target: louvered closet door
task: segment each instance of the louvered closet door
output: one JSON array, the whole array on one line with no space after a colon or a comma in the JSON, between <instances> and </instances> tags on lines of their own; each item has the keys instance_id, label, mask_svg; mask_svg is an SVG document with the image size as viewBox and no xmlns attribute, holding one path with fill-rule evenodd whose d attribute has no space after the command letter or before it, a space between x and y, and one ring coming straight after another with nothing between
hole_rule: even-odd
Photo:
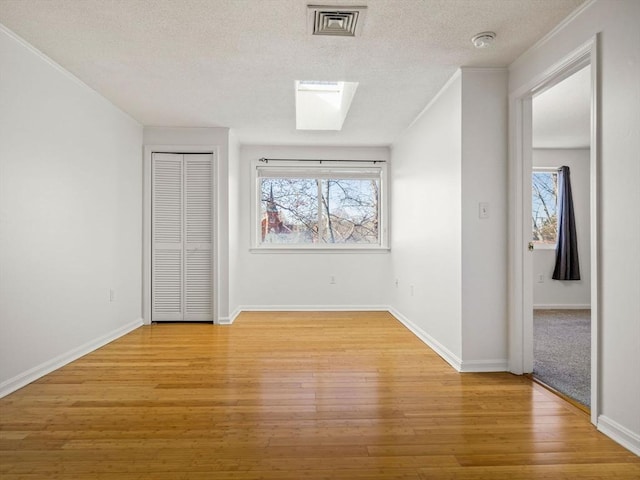
<instances>
[{"instance_id":1,"label":"louvered closet door","mask_svg":"<svg viewBox=\"0 0 640 480\"><path fill-rule=\"evenodd\" d=\"M152 320L183 320L183 312L184 306L183 291L183 194L182 155L164 154L153 154L152 163Z\"/></svg>"},{"instance_id":2,"label":"louvered closet door","mask_svg":"<svg viewBox=\"0 0 640 480\"><path fill-rule=\"evenodd\" d=\"M184 225L185 239L185 254L186 260L184 265L185 301L185 320L203 320L212 321L212 220L212 155L189 154L184 156L185 196L185 221Z\"/></svg>"},{"instance_id":3,"label":"louvered closet door","mask_svg":"<svg viewBox=\"0 0 640 480\"><path fill-rule=\"evenodd\" d=\"M212 242L212 214L213 184L212 179L213 159L211 154L155 154L152 158L152 321L187 321L192 320L213 321Z\"/></svg>"}]
</instances>

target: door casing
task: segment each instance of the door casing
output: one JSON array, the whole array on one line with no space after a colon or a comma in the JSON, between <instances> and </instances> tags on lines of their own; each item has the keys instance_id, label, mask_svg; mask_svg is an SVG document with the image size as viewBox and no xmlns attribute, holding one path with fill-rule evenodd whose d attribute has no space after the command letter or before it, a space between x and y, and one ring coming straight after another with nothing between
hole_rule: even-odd
<instances>
[{"instance_id":1,"label":"door casing","mask_svg":"<svg viewBox=\"0 0 640 480\"><path fill-rule=\"evenodd\" d=\"M211 247L213 252L212 263L213 294L212 298L213 306L213 324L219 324L219 261L219 245L217 231L218 226L219 184L219 152L217 146L209 145L145 145L143 156L143 241L142 272L142 316L144 325L148 325L152 323L151 312L151 260L152 256L151 241L151 225L152 185L151 166L153 153L168 153L183 154L196 153L213 155L213 185L215 204L212 213L213 234Z\"/></svg>"},{"instance_id":2,"label":"door casing","mask_svg":"<svg viewBox=\"0 0 640 480\"><path fill-rule=\"evenodd\" d=\"M516 374L530 373L533 368L533 298L532 257L527 247L530 240L531 228L529 220L531 209L532 135L532 97L550 88L587 65L591 66L590 198L591 284L591 422L597 425L599 392L599 343L598 338L600 317L598 304L600 287L599 276L599 197L599 110L598 77L599 73L597 52L598 36L593 36L590 40L556 63L509 96L510 126L509 151L509 262L509 370Z\"/></svg>"}]
</instances>

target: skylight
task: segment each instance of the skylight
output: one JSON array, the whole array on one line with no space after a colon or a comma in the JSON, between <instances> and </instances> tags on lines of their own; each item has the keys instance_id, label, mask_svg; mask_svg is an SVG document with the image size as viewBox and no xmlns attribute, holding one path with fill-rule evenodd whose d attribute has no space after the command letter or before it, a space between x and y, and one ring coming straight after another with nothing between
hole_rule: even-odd
<instances>
[{"instance_id":1,"label":"skylight","mask_svg":"<svg viewBox=\"0 0 640 480\"><path fill-rule=\"evenodd\" d=\"M296 91L296 129L301 130L341 130L359 82L298 81L297 81L295 85Z\"/></svg>"}]
</instances>

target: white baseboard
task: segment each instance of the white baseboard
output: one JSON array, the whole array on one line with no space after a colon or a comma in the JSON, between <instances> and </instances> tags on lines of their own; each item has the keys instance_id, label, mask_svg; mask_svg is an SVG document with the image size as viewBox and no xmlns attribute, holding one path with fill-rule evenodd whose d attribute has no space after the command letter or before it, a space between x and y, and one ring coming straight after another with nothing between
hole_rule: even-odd
<instances>
[{"instance_id":1,"label":"white baseboard","mask_svg":"<svg viewBox=\"0 0 640 480\"><path fill-rule=\"evenodd\" d=\"M139 318L117 329L58 356L17 375L1 383L0 384L0 398L4 397L51 372L103 346L143 325L143 319Z\"/></svg>"},{"instance_id":2,"label":"white baseboard","mask_svg":"<svg viewBox=\"0 0 640 480\"><path fill-rule=\"evenodd\" d=\"M229 317L219 318L218 325L230 325L234 323L236 319L242 312L261 311L282 311L286 312L305 311L326 311L330 312L341 311L389 311L387 306L342 305L338 306L317 305L313 306L305 305L253 305L249 306L242 306L233 311Z\"/></svg>"},{"instance_id":3,"label":"white baseboard","mask_svg":"<svg viewBox=\"0 0 640 480\"><path fill-rule=\"evenodd\" d=\"M299 311L325 311L329 312L344 311L389 311L389 307L385 305L371 306L373 305L252 305L250 306L241 306L236 310L237 314L236 315L244 311L286 311L290 312Z\"/></svg>"},{"instance_id":4,"label":"white baseboard","mask_svg":"<svg viewBox=\"0 0 640 480\"><path fill-rule=\"evenodd\" d=\"M494 359L492 360L480 360L462 361L461 367L460 371L466 373L495 372L508 372L508 359Z\"/></svg>"},{"instance_id":5,"label":"white baseboard","mask_svg":"<svg viewBox=\"0 0 640 480\"><path fill-rule=\"evenodd\" d=\"M454 368L458 371L463 373L496 372L504 372L508 371L508 359L476 360L462 360L439 342L395 309L389 307L388 311L400 321L420 339L431 348Z\"/></svg>"},{"instance_id":6,"label":"white baseboard","mask_svg":"<svg viewBox=\"0 0 640 480\"><path fill-rule=\"evenodd\" d=\"M640 436L609 418L601 414L598 419L597 429L636 455L640 456Z\"/></svg>"},{"instance_id":7,"label":"white baseboard","mask_svg":"<svg viewBox=\"0 0 640 480\"><path fill-rule=\"evenodd\" d=\"M415 335L445 360L455 369L460 372L501 372L508 371L508 359L480 360L463 361L443 345L399 312L387 305L372 306L368 305L335 305L331 306L323 305L252 305L239 307L227 318L218 320L220 325L231 325L242 312L257 311L385 311L390 313L402 323Z\"/></svg>"},{"instance_id":8,"label":"white baseboard","mask_svg":"<svg viewBox=\"0 0 640 480\"><path fill-rule=\"evenodd\" d=\"M217 322L215 323L218 325L232 325L236 318L241 312L238 308L235 311L231 313L228 317L219 317Z\"/></svg>"},{"instance_id":9,"label":"white baseboard","mask_svg":"<svg viewBox=\"0 0 640 480\"><path fill-rule=\"evenodd\" d=\"M421 340L432 349L456 370L460 372L462 371L462 361L461 359L415 324L406 317L396 310L392 308L388 308L388 311L402 323Z\"/></svg>"},{"instance_id":10,"label":"white baseboard","mask_svg":"<svg viewBox=\"0 0 640 480\"><path fill-rule=\"evenodd\" d=\"M229 322L227 323L228 325L233 324L238 316L242 313L242 309L238 308L236 309L235 309L229 317Z\"/></svg>"},{"instance_id":11,"label":"white baseboard","mask_svg":"<svg viewBox=\"0 0 640 480\"><path fill-rule=\"evenodd\" d=\"M532 307L538 310L545 310L556 309L563 310L561 309L570 310L574 310L578 309L582 310L591 308L590 304L537 304Z\"/></svg>"}]
</instances>

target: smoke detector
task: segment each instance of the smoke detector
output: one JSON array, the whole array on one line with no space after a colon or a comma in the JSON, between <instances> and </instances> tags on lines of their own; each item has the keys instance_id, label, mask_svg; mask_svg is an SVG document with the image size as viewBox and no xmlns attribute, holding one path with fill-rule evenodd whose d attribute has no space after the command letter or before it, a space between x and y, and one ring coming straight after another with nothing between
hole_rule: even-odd
<instances>
[{"instance_id":1,"label":"smoke detector","mask_svg":"<svg viewBox=\"0 0 640 480\"><path fill-rule=\"evenodd\" d=\"M492 46L495 40L496 36L495 32L483 32L474 36L471 41L475 47L479 49L488 48Z\"/></svg>"},{"instance_id":2,"label":"smoke detector","mask_svg":"<svg viewBox=\"0 0 640 480\"><path fill-rule=\"evenodd\" d=\"M360 34L364 20L367 6L350 6L346 7L313 5L308 5L307 7L310 32L313 35L328 36L353 37Z\"/></svg>"}]
</instances>

